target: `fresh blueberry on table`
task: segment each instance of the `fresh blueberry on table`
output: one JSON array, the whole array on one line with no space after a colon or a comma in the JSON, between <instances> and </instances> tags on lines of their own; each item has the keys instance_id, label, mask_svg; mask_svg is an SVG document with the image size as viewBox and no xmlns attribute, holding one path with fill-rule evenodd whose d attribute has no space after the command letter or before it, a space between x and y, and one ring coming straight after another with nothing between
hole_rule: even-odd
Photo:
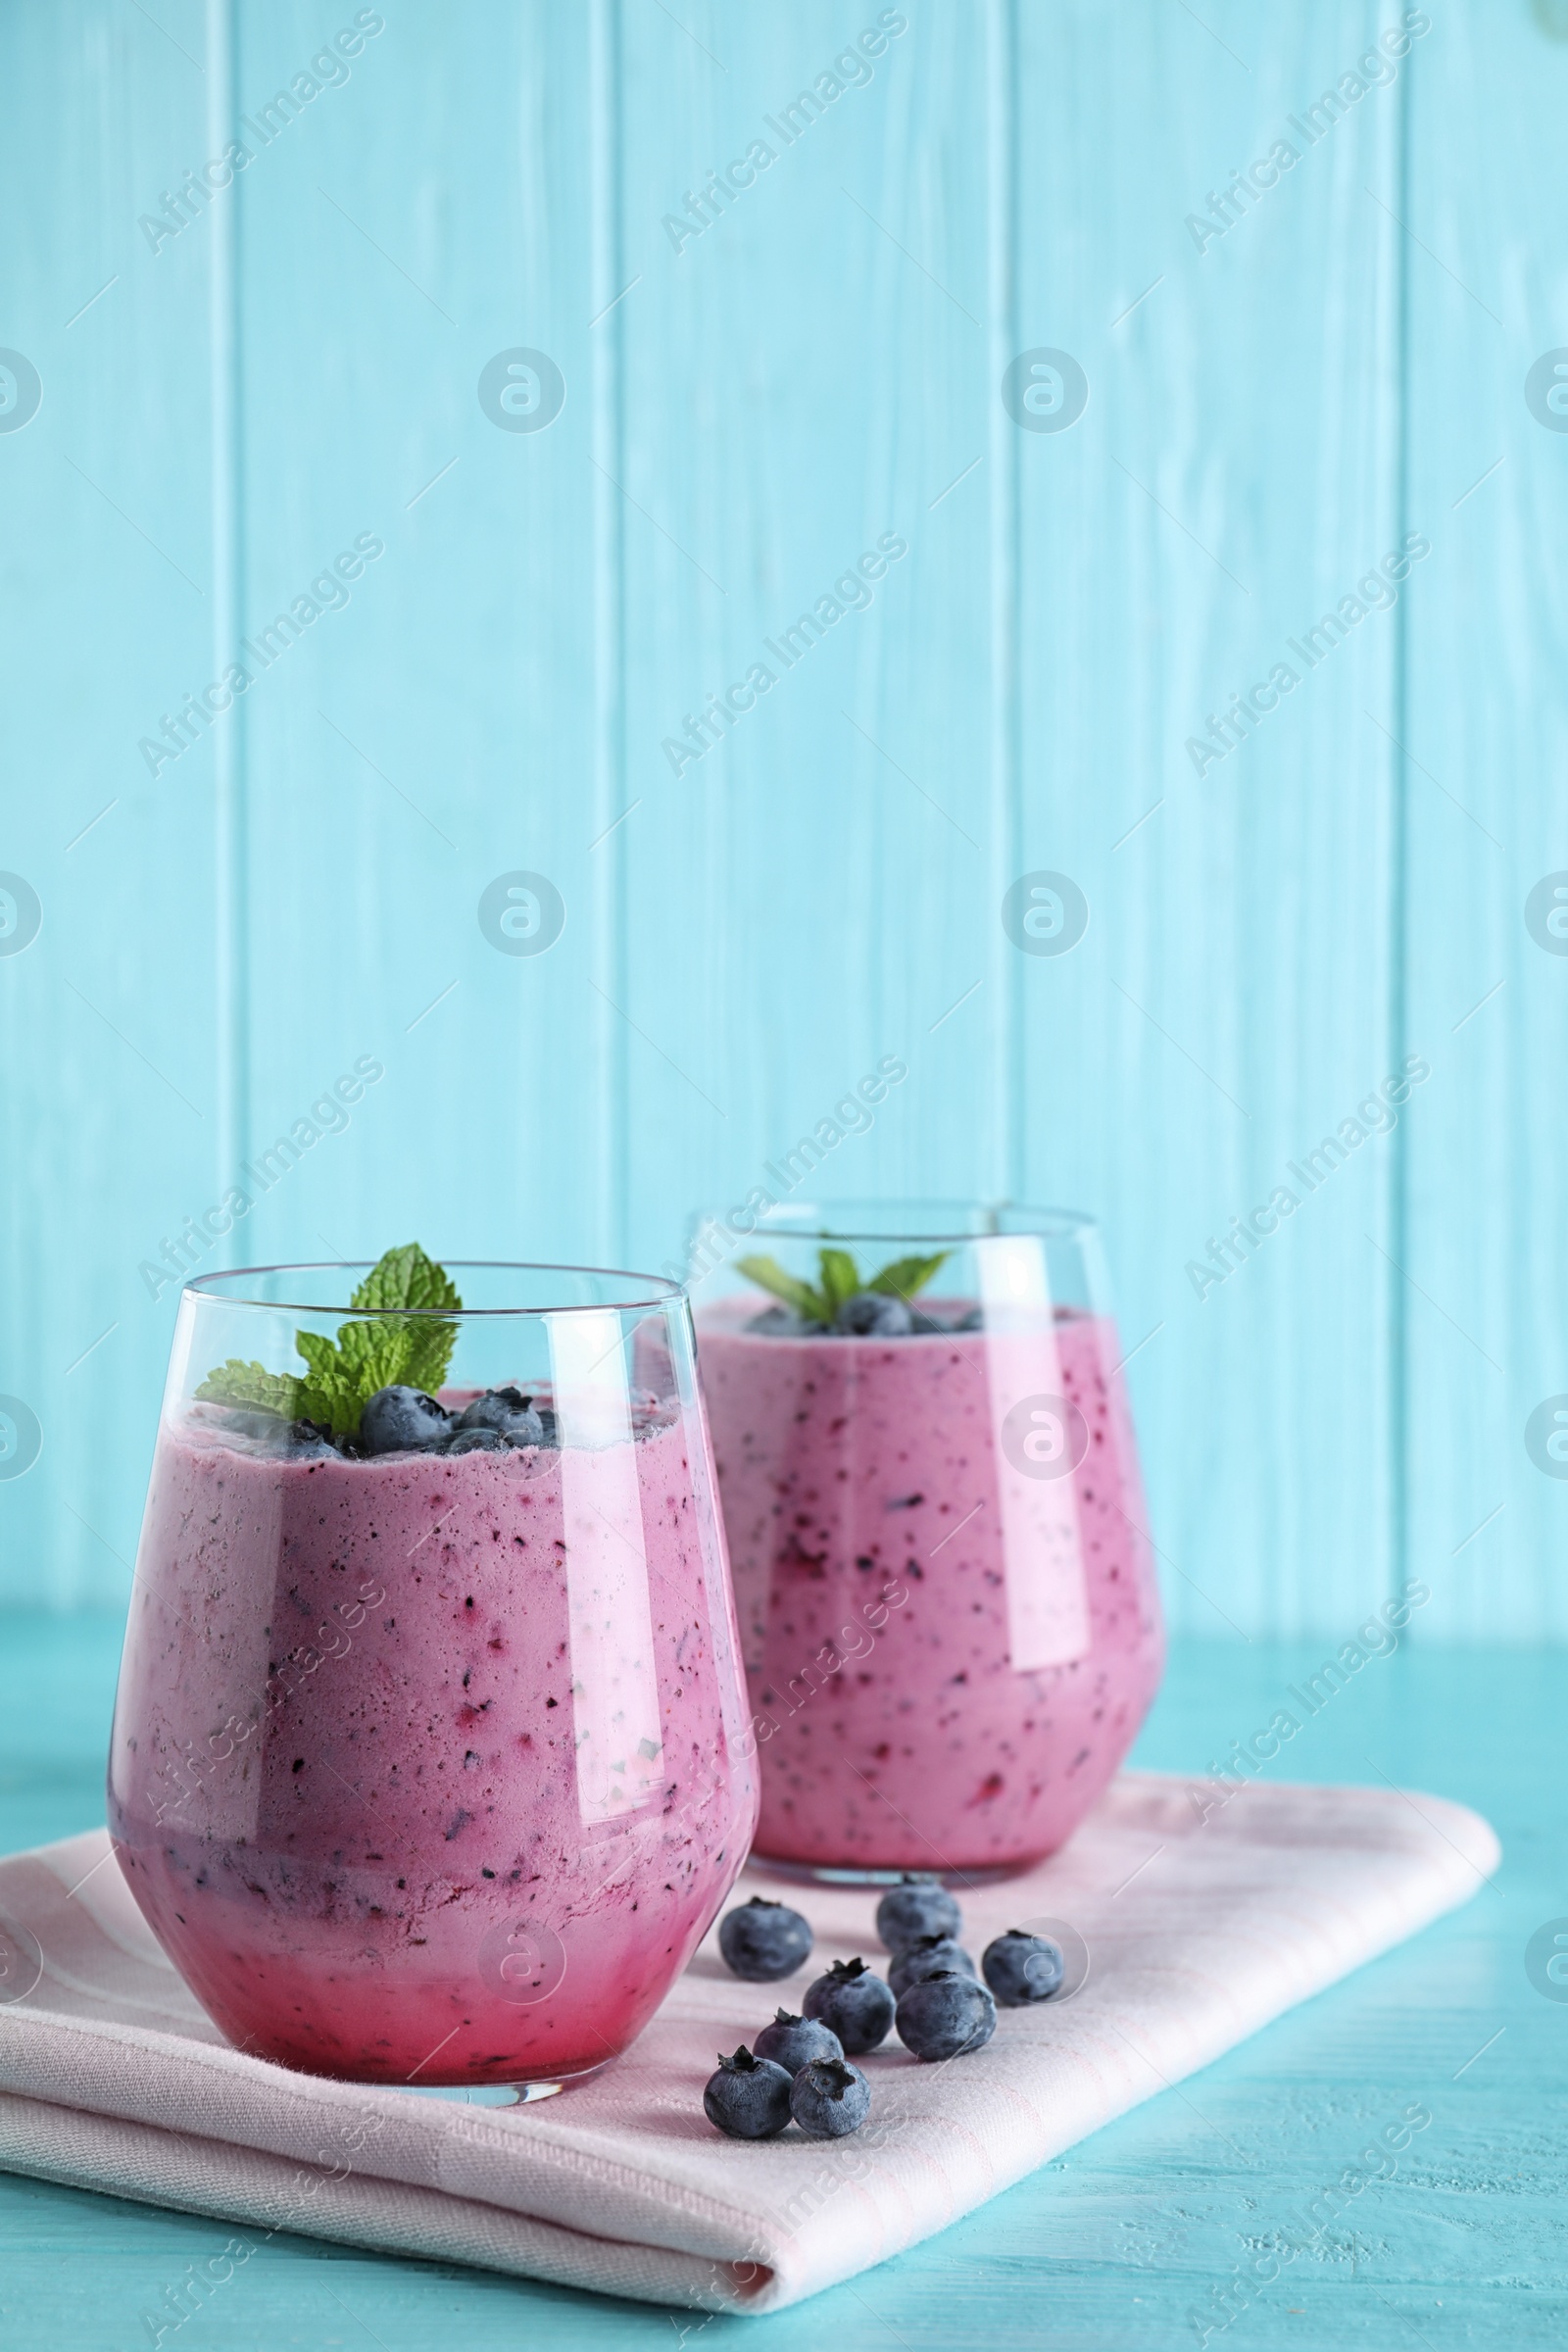
<instances>
[{"instance_id":1,"label":"fresh blueberry on table","mask_svg":"<svg viewBox=\"0 0 1568 2352\"><path fill-rule=\"evenodd\" d=\"M997 2005L990 1992L973 1978L951 1972L943 1972L909 1985L898 2002L896 2020L899 2037L917 2059L936 2062L979 2049L993 2036L997 2020Z\"/></svg>"},{"instance_id":2,"label":"fresh blueberry on table","mask_svg":"<svg viewBox=\"0 0 1568 2352\"><path fill-rule=\"evenodd\" d=\"M532 1400L513 1385L487 1391L470 1401L458 1416L456 1427L460 1434L478 1429L493 1432L498 1438L514 1446L542 1445L544 1433L539 1413L533 1408Z\"/></svg>"},{"instance_id":3,"label":"fresh blueberry on table","mask_svg":"<svg viewBox=\"0 0 1568 2352\"><path fill-rule=\"evenodd\" d=\"M721 1955L732 1972L746 1981L762 1982L777 1980L794 1973L809 1956L813 1939L809 1925L800 1914L778 1902L757 1896L726 1914L720 1925L718 1938Z\"/></svg>"},{"instance_id":4,"label":"fresh blueberry on table","mask_svg":"<svg viewBox=\"0 0 1568 2352\"><path fill-rule=\"evenodd\" d=\"M999 2003L1008 2006L1019 2006L1049 1999L1060 1989L1066 1970L1061 1947L1049 1937L1013 1928L992 1941L983 1952L981 1965L984 1979Z\"/></svg>"},{"instance_id":5,"label":"fresh blueberry on table","mask_svg":"<svg viewBox=\"0 0 1568 2352\"><path fill-rule=\"evenodd\" d=\"M912 1328L911 1310L904 1299L895 1296L864 1292L845 1300L836 1311L833 1328L841 1334L883 1338L908 1336Z\"/></svg>"},{"instance_id":6,"label":"fresh blueberry on table","mask_svg":"<svg viewBox=\"0 0 1568 2352\"><path fill-rule=\"evenodd\" d=\"M874 2049L885 2039L894 2020L895 1998L888 1984L858 1957L848 1962L835 1961L828 1972L809 1984L803 1999L803 2014L827 2026L838 2037L845 2052L853 2057Z\"/></svg>"},{"instance_id":7,"label":"fresh blueberry on table","mask_svg":"<svg viewBox=\"0 0 1568 2352\"><path fill-rule=\"evenodd\" d=\"M719 2069L710 2079L704 2090L704 2107L710 2121L726 2135L747 2139L768 2138L781 2132L790 2123L792 2076L779 2065L757 2057L743 2044L729 2056L719 2053Z\"/></svg>"},{"instance_id":8,"label":"fresh blueberry on table","mask_svg":"<svg viewBox=\"0 0 1568 2352\"><path fill-rule=\"evenodd\" d=\"M803 2067L816 2060L839 2059L845 2054L838 2035L819 2020L801 2017L780 2008L774 2022L763 2028L754 2038L755 2054L783 2067L793 2077Z\"/></svg>"},{"instance_id":9,"label":"fresh blueberry on table","mask_svg":"<svg viewBox=\"0 0 1568 2352\"><path fill-rule=\"evenodd\" d=\"M961 1914L957 1901L932 1874L906 1874L902 1883L883 1894L876 1910L876 1928L881 1940L892 1952L900 1952L921 1937L936 1936L957 1936L961 1928Z\"/></svg>"},{"instance_id":10,"label":"fresh blueberry on table","mask_svg":"<svg viewBox=\"0 0 1568 2352\"><path fill-rule=\"evenodd\" d=\"M870 2087L865 2076L841 2058L827 2057L810 2061L794 2076L790 2095L790 2109L795 2121L808 2136L822 2138L845 2136L858 2129L869 2110L871 2099Z\"/></svg>"},{"instance_id":11,"label":"fresh blueberry on table","mask_svg":"<svg viewBox=\"0 0 1568 2352\"><path fill-rule=\"evenodd\" d=\"M377 1390L366 1402L361 1412L360 1439L367 1451L374 1455L409 1449L426 1449L438 1444L452 1429L451 1417L433 1396L401 1384Z\"/></svg>"},{"instance_id":12,"label":"fresh blueberry on table","mask_svg":"<svg viewBox=\"0 0 1568 2352\"><path fill-rule=\"evenodd\" d=\"M935 1935L919 1937L896 1956L888 1972L888 1980L896 2000L913 1984L943 1972L962 1974L974 1979L978 1975L972 1959L952 1936Z\"/></svg>"}]
</instances>

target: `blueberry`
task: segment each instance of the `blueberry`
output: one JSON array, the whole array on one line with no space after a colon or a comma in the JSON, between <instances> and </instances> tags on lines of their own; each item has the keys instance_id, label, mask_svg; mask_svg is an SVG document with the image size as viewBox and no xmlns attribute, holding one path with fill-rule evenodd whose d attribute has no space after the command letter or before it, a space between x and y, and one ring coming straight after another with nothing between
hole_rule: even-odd
<instances>
[{"instance_id":1,"label":"blueberry","mask_svg":"<svg viewBox=\"0 0 1568 2352\"><path fill-rule=\"evenodd\" d=\"M985 1320L983 1308L976 1306L968 1311L963 1317L952 1326L954 1331L959 1333L968 1333L985 1329Z\"/></svg>"},{"instance_id":2,"label":"blueberry","mask_svg":"<svg viewBox=\"0 0 1568 2352\"><path fill-rule=\"evenodd\" d=\"M720 1954L733 1973L749 1982L772 1981L793 1974L808 1958L813 1938L809 1925L800 1914L775 1901L754 1895L749 1902L728 1912L719 1926Z\"/></svg>"},{"instance_id":3,"label":"blueberry","mask_svg":"<svg viewBox=\"0 0 1568 2352\"><path fill-rule=\"evenodd\" d=\"M835 1315L833 1328L839 1333L857 1336L887 1337L907 1336L912 1328L911 1310L903 1298L864 1292L851 1298L840 1305Z\"/></svg>"},{"instance_id":4,"label":"blueberry","mask_svg":"<svg viewBox=\"0 0 1568 2352\"><path fill-rule=\"evenodd\" d=\"M809 1984L803 1999L804 2016L826 2025L838 2037L846 2054L858 2056L877 2047L886 2037L894 2019L895 1997L884 1980L868 1970L862 1958L834 1963L828 1972Z\"/></svg>"},{"instance_id":5,"label":"blueberry","mask_svg":"<svg viewBox=\"0 0 1568 2352\"><path fill-rule=\"evenodd\" d=\"M539 1413L533 1409L531 1399L512 1385L500 1389L487 1391L469 1402L458 1417L457 1431L486 1430L513 1446L540 1446L543 1442L543 1430ZM454 1446L450 1450L465 1450Z\"/></svg>"},{"instance_id":6,"label":"blueberry","mask_svg":"<svg viewBox=\"0 0 1568 2352\"><path fill-rule=\"evenodd\" d=\"M918 1335L945 1334L950 1330L950 1326L924 1310L917 1308L911 1308L911 1331Z\"/></svg>"},{"instance_id":7,"label":"blueberry","mask_svg":"<svg viewBox=\"0 0 1568 2352\"><path fill-rule=\"evenodd\" d=\"M931 2061L943 2060L980 2048L993 2036L997 2020L997 2005L988 1989L972 1978L954 1972L943 1972L910 1984L898 2002L896 2023L900 2038L917 2059Z\"/></svg>"},{"instance_id":8,"label":"blueberry","mask_svg":"<svg viewBox=\"0 0 1568 2352\"><path fill-rule=\"evenodd\" d=\"M541 1444L549 1448L559 1446L559 1437L557 1416L553 1408L541 1405L534 1408L541 1427Z\"/></svg>"},{"instance_id":9,"label":"blueberry","mask_svg":"<svg viewBox=\"0 0 1568 2352\"><path fill-rule=\"evenodd\" d=\"M819 1328L781 1303L760 1311L748 1321L745 1327L747 1331L761 1336L807 1337Z\"/></svg>"},{"instance_id":10,"label":"blueberry","mask_svg":"<svg viewBox=\"0 0 1568 2352\"><path fill-rule=\"evenodd\" d=\"M961 1929L961 1912L956 1899L931 1874L906 1874L901 1885L890 1888L880 1899L875 1917L878 1936L891 1951L900 1952L921 1937L936 1936L957 1936Z\"/></svg>"},{"instance_id":11,"label":"blueberry","mask_svg":"<svg viewBox=\"0 0 1568 2352\"><path fill-rule=\"evenodd\" d=\"M837 2056L810 2060L794 2077L790 2096L790 2110L795 2120L808 2136L824 2138L843 2136L858 2129L869 2110L871 2093L865 2075Z\"/></svg>"},{"instance_id":12,"label":"blueberry","mask_svg":"<svg viewBox=\"0 0 1568 2352\"><path fill-rule=\"evenodd\" d=\"M1019 2006L1049 1999L1061 1988L1066 1967L1061 1947L1052 1939L1013 1928L992 1941L983 1952L981 1965L985 1981L1001 2005Z\"/></svg>"},{"instance_id":13,"label":"blueberry","mask_svg":"<svg viewBox=\"0 0 1568 2352\"><path fill-rule=\"evenodd\" d=\"M337 1451L330 1427L301 1418L288 1425L284 1447L290 1458L318 1458Z\"/></svg>"},{"instance_id":14,"label":"blueberry","mask_svg":"<svg viewBox=\"0 0 1568 2352\"><path fill-rule=\"evenodd\" d=\"M407 1386L396 1385L380 1389L366 1403L361 1413L360 1438L368 1453L376 1455L407 1449L429 1449L451 1431L451 1417L433 1397Z\"/></svg>"},{"instance_id":15,"label":"blueberry","mask_svg":"<svg viewBox=\"0 0 1568 2352\"><path fill-rule=\"evenodd\" d=\"M837 2034L819 2021L801 2017L780 2008L773 2023L763 2028L755 2037L756 2054L782 2066L793 2076L811 2061L843 2058L843 2048Z\"/></svg>"},{"instance_id":16,"label":"blueberry","mask_svg":"<svg viewBox=\"0 0 1568 2352\"><path fill-rule=\"evenodd\" d=\"M756 2057L744 2044L728 2057L719 2052L719 2069L710 2079L704 2090L704 2107L710 2121L727 2135L750 2140L775 2136L787 2127L791 2117L792 2077L781 2066Z\"/></svg>"},{"instance_id":17,"label":"blueberry","mask_svg":"<svg viewBox=\"0 0 1568 2352\"><path fill-rule=\"evenodd\" d=\"M264 1443L275 1449L289 1447L293 1428L303 1426L286 1424L274 1413L216 1406L208 1408L201 1417L205 1422L217 1427L226 1436L235 1436Z\"/></svg>"},{"instance_id":18,"label":"blueberry","mask_svg":"<svg viewBox=\"0 0 1568 2352\"><path fill-rule=\"evenodd\" d=\"M440 1443L439 1450L444 1454L453 1455L481 1450L488 1452L500 1452L507 1449L507 1442L496 1430L480 1426L466 1429L460 1428Z\"/></svg>"},{"instance_id":19,"label":"blueberry","mask_svg":"<svg viewBox=\"0 0 1568 2352\"><path fill-rule=\"evenodd\" d=\"M977 1972L970 1956L951 1936L927 1936L917 1939L896 1956L888 1972L888 1981L897 2000L909 1985L943 1972L959 1973L975 1980Z\"/></svg>"}]
</instances>

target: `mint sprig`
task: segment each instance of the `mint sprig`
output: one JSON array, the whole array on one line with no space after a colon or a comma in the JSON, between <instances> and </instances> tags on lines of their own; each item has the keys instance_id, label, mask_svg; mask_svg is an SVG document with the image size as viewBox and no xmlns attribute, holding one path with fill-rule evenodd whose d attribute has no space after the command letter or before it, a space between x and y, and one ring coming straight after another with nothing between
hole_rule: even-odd
<instances>
[{"instance_id":1,"label":"mint sprig","mask_svg":"<svg viewBox=\"0 0 1568 2352\"><path fill-rule=\"evenodd\" d=\"M260 1363L232 1358L211 1371L194 1393L198 1400L316 1422L344 1437L356 1434L365 1402L381 1388L402 1384L434 1395L445 1379L457 1338L457 1324L443 1318L440 1309L461 1309L462 1299L445 1270L415 1243L387 1251L351 1295L351 1306L370 1319L341 1324L335 1342L316 1333L296 1331L295 1344L308 1368L304 1376L270 1373Z\"/></svg>"},{"instance_id":2,"label":"mint sprig","mask_svg":"<svg viewBox=\"0 0 1568 2352\"><path fill-rule=\"evenodd\" d=\"M945 1251L927 1256L910 1255L888 1263L867 1281L862 1281L853 1254L840 1248L823 1248L818 1254L819 1281L815 1286L785 1271L772 1256L750 1255L737 1261L738 1270L756 1285L782 1300L806 1320L825 1328L831 1326L841 1305L853 1298L868 1292L909 1299L933 1278L952 1252Z\"/></svg>"}]
</instances>

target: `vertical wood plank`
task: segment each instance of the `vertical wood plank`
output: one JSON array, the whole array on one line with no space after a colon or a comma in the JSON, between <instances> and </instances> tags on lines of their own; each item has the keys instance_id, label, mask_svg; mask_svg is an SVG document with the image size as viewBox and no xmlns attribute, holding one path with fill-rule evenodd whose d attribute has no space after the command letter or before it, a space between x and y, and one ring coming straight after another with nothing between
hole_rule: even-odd
<instances>
[{"instance_id":1,"label":"vertical wood plank","mask_svg":"<svg viewBox=\"0 0 1568 2352\"><path fill-rule=\"evenodd\" d=\"M1385 211L1398 163L1397 88L1372 86L1314 141L1289 124L1365 52L1377 26L1360 5L1271 12L1266 27L1249 11L1023 14L1019 342L1071 352L1089 376L1088 408L1070 430L1019 432L1024 830L1020 865L1072 875L1091 906L1087 937L1070 955L1023 958L1027 1188L1103 1208L1149 1467L1152 1513L1175 1622L1208 1632L1348 1628L1385 1595L1398 1544L1389 1463L1395 1380L1385 1249L1396 1159L1377 1137L1312 1189L1287 1172L1392 1069L1392 809L1385 725L1396 644L1388 612L1371 612L1316 666L1289 649L1395 543L1397 418L1395 256ZM1185 745L1281 661L1300 681L1222 758L1192 760ZM1284 137L1298 150L1296 164L1205 236L1184 225L1241 167ZM1300 1204L1216 1282L1186 1270L1280 1186Z\"/></svg>"},{"instance_id":2,"label":"vertical wood plank","mask_svg":"<svg viewBox=\"0 0 1568 2352\"><path fill-rule=\"evenodd\" d=\"M986 712L990 614L986 497L977 482L952 487L985 451L988 139L985 22L896 13L898 32L812 6L782 18L735 8L627 18L626 270L643 274L622 308L629 418L626 545L628 639L628 928L633 1246L646 1258L668 1250L678 1207L742 1200L803 1136L827 1138L813 1190L968 1193L998 1182L986 1024L967 998L989 969L983 919L993 820ZM885 1054L908 1067L870 1132L834 1136L833 1105ZM690 724L758 664L767 681L752 707L705 747ZM756 177L693 225L686 202L733 158ZM846 582L864 555L879 575L858 611ZM849 46L868 26L874 55Z\"/></svg>"},{"instance_id":3,"label":"vertical wood plank","mask_svg":"<svg viewBox=\"0 0 1568 2352\"><path fill-rule=\"evenodd\" d=\"M1532 890L1568 864L1563 779L1568 728L1561 654L1568 591L1561 521L1568 505L1568 435L1526 378L1542 356L1568 345L1568 285L1561 260L1568 206L1552 170L1568 89L1568 41L1559 10L1438 12L1414 91L1411 208L1411 514L1434 539L1434 557L1410 605L1410 1035L1434 1065L1413 1118L1408 1258L1412 1560L1435 1593L1418 1626L1427 1640L1562 1640L1568 1621L1559 1564L1568 1528L1568 1485L1553 1451L1551 1399L1568 1392L1563 1312L1568 1238L1558 1077L1568 1052L1568 964L1541 914L1526 922Z\"/></svg>"},{"instance_id":4,"label":"vertical wood plank","mask_svg":"<svg viewBox=\"0 0 1568 2352\"><path fill-rule=\"evenodd\" d=\"M0 866L21 874L41 903L41 929L22 952L0 956L0 1049L8 1145L0 1391L20 1396L41 1426L42 1449L31 1469L0 1482L0 1599L65 1605L122 1597L137 1526L167 1351L167 1318L136 1271L210 1198L221 1055L214 1017L213 734L190 721L191 747L152 771L137 747L212 676L206 273L194 227L152 247L137 222L205 152L201 10L165 11L166 32L131 11L89 3L73 11L12 10L0 24L0 122L10 181L3 344L24 354L42 382L32 420L0 434L0 534L5 542L4 629L12 675L0 807Z\"/></svg>"},{"instance_id":5,"label":"vertical wood plank","mask_svg":"<svg viewBox=\"0 0 1568 2352\"><path fill-rule=\"evenodd\" d=\"M339 1072L366 1055L384 1067L344 1133L322 1137L256 1202L245 1247L252 1257L371 1255L401 1235L452 1255L602 1257L615 1227L613 1065L605 1054L597 989L614 941L614 896L597 899L590 847L613 789L613 540L595 489L612 397L596 375L588 329L606 247L593 167L612 162L612 11L574 15L533 7L489 12L481 71L441 15L389 15L341 88L322 92L253 168L244 210L245 608L250 638L363 535L381 543L343 610L323 612L259 679L251 697L254 1139L288 1138ZM512 955L479 922L480 895L498 874L542 872L564 901L565 929L546 953ZM542 350L565 378L564 407L543 429L502 430L476 391L493 354ZM308 8L244 8L241 84L260 93L283 86L316 38Z\"/></svg>"}]
</instances>

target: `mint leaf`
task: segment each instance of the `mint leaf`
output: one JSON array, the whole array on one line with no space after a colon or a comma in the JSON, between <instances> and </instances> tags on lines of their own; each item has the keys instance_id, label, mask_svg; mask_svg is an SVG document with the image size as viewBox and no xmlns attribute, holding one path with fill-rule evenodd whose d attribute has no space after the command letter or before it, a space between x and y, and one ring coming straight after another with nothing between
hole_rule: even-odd
<instances>
[{"instance_id":1,"label":"mint leaf","mask_svg":"<svg viewBox=\"0 0 1568 2352\"><path fill-rule=\"evenodd\" d=\"M209 1375L195 1393L198 1399L313 1420L345 1437L357 1433L364 1405L381 1387L407 1385L434 1395L445 1380L459 1326L428 1309L461 1308L462 1299L446 1271L414 1243L386 1252L351 1295L351 1307L368 1311L368 1319L340 1324L336 1342L315 1332L295 1331L295 1345L308 1369L305 1376L268 1373L261 1365L232 1359Z\"/></svg>"},{"instance_id":2,"label":"mint leaf","mask_svg":"<svg viewBox=\"0 0 1568 2352\"><path fill-rule=\"evenodd\" d=\"M402 1326L409 1346L408 1367L402 1377L409 1385L432 1395L437 1393L446 1378L458 1333L457 1324L432 1318L413 1320Z\"/></svg>"},{"instance_id":3,"label":"mint leaf","mask_svg":"<svg viewBox=\"0 0 1568 2352\"><path fill-rule=\"evenodd\" d=\"M952 1253L948 1250L927 1256L909 1256L889 1262L868 1282L862 1282L855 1256L841 1248L823 1248L819 1252L819 1288L789 1274L772 1257L753 1255L737 1260L738 1270L750 1280L784 1301L808 1321L823 1326L832 1325L839 1306L865 1291L908 1299L928 1283Z\"/></svg>"},{"instance_id":4,"label":"mint leaf","mask_svg":"<svg viewBox=\"0 0 1568 2352\"><path fill-rule=\"evenodd\" d=\"M819 1250L819 1265L821 1289L829 1304L829 1321L843 1303L859 1293L860 1285L858 1270L852 1254L842 1250L829 1248Z\"/></svg>"},{"instance_id":5,"label":"mint leaf","mask_svg":"<svg viewBox=\"0 0 1568 2352\"><path fill-rule=\"evenodd\" d=\"M931 1256L911 1256L890 1262L873 1277L866 1287L873 1293L895 1296L906 1300L928 1283L952 1253L944 1251Z\"/></svg>"},{"instance_id":6,"label":"mint leaf","mask_svg":"<svg viewBox=\"0 0 1568 2352\"><path fill-rule=\"evenodd\" d=\"M376 1311L461 1307L462 1300L447 1273L415 1243L387 1251L352 1294L350 1303L355 1309Z\"/></svg>"},{"instance_id":7,"label":"mint leaf","mask_svg":"<svg viewBox=\"0 0 1568 2352\"><path fill-rule=\"evenodd\" d=\"M303 1416L330 1428L337 1435L352 1435L358 1428L363 1396L335 1343L318 1334L297 1330L294 1340L310 1370L301 1388L300 1411Z\"/></svg>"},{"instance_id":8,"label":"mint leaf","mask_svg":"<svg viewBox=\"0 0 1568 2352\"><path fill-rule=\"evenodd\" d=\"M368 1335L354 1343L356 1357L369 1367L393 1362L398 1366L364 1392L368 1397L377 1387L402 1383L434 1395L446 1377L457 1337L457 1325L434 1318L380 1326L384 1339L396 1331L402 1342L401 1352L384 1351L368 1336L372 1326L345 1326L338 1336L346 1354L351 1351L350 1331ZM350 1298L355 1308L421 1310L462 1306L461 1297L445 1270L415 1242L386 1252Z\"/></svg>"},{"instance_id":9,"label":"mint leaf","mask_svg":"<svg viewBox=\"0 0 1568 2352\"><path fill-rule=\"evenodd\" d=\"M273 1413L284 1419L298 1418L300 1382L293 1375L269 1373L259 1362L230 1358L221 1366L211 1371L194 1393L197 1399L248 1410Z\"/></svg>"},{"instance_id":10,"label":"mint leaf","mask_svg":"<svg viewBox=\"0 0 1568 2352\"><path fill-rule=\"evenodd\" d=\"M812 1286L789 1274L771 1256L750 1255L737 1260L737 1270L758 1286L781 1299L808 1321L824 1325L832 1320L833 1306Z\"/></svg>"}]
</instances>

